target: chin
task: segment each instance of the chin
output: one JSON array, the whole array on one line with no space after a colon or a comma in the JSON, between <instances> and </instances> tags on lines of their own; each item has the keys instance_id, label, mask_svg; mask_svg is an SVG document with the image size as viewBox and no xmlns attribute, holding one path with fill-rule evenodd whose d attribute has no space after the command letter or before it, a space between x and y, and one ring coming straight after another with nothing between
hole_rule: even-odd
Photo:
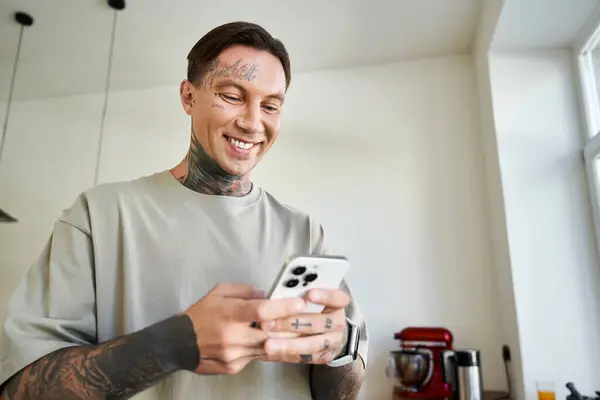
<instances>
[{"instance_id":1,"label":"chin","mask_svg":"<svg viewBox=\"0 0 600 400\"><path fill-rule=\"evenodd\" d=\"M216 159L220 168L229 174L239 176L243 176L249 173L253 169L260 159L262 155L264 142L261 142L250 149L241 149L229 142L229 140L225 140L226 144L224 148L219 149Z\"/></svg>"},{"instance_id":2,"label":"chin","mask_svg":"<svg viewBox=\"0 0 600 400\"><path fill-rule=\"evenodd\" d=\"M243 176L249 173L255 165L255 164L246 161L242 164L227 162L220 165L223 170L229 174L237 176Z\"/></svg>"}]
</instances>

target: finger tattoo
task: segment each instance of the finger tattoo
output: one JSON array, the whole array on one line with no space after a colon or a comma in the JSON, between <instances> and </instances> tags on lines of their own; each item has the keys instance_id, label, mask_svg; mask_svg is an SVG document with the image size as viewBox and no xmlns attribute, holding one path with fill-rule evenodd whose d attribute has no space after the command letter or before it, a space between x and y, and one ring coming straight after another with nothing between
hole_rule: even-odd
<instances>
[{"instance_id":1,"label":"finger tattoo","mask_svg":"<svg viewBox=\"0 0 600 400\"><path fill-rule=\"evenodd\" d=\"M293 323L292 321L292 326L294 329L298 329L301 327L311 327L313 323L309 322L303 322L305 323L300 322L298 318L296 318L296 319Z\"/></svg>"},{"instance_id":2,"label":"finger tattoo","mask_svg":"<svg viewBox=\"0 0 600 400\"><path fill-rule=\"evenodd\" d=\"M328 351L331 347L331 343L329 339L325 339L324 342L323 347L321 351L321 353L318 359L319 361L323 361L328 359L326 358L329 357L330 352Z\"/></svg>"},{"instance_id":3,"label":"finger tattoo","mask_svg":"<svg viewBox=\"0 0 600 400\"><path fill-rule=\"evenodd\" d=\"M312 354L307 354L303 355L300 355L300 360L303 364L304 363L312 362L313 359Z\"/></svg>"},{"instance_id":4,"label":"finger tattoo","mask_svg":"<svg viewBox=\"0 0 600 400\"><path fill-rule=\"evenodd\" d=\"M333 322L331 318L327 317L326 320L325 328L327 329L331 329L332 328Z\"/></svg>"}]
</instances>

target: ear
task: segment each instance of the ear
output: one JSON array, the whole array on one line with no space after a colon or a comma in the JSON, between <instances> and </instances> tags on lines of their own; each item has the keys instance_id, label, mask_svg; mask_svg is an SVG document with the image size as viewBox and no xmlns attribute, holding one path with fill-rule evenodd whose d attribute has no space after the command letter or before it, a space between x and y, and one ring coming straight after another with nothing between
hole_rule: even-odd
<instances>
[{"instance_id":1,"label":"ear","mask_svg":"<svg viewBox=\"0 0 600 400\"><path fill-rule=\"evenodd\" d=\"M195 88L192 83L187 80L183 80L180 85L180 96L181 102L185 112L189 115L191 115L195 104Z\"/></svg>"}]
</instances>

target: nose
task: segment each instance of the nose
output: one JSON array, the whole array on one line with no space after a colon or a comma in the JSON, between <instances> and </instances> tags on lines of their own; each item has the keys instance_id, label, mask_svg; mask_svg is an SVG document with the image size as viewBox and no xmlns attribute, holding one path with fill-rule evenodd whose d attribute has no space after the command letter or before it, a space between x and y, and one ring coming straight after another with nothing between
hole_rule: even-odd
<instances>
[{"instance_id":1,"label":"nose","mask_svg":"<svg viewBox=\"0 0 600 400\"><path fill-rule=\"evenodd\" d=\"M262 133L264 129L261 118L261 111L260 106L248 105L244 113L237 118L236 123L239 128L243 130L247 133L252 134Z\"/></svg>"}]
</instances>

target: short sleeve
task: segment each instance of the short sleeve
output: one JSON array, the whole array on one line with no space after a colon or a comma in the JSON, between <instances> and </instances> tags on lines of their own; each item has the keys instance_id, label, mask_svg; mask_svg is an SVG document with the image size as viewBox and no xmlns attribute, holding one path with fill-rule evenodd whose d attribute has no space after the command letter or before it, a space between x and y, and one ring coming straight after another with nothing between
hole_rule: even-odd
<instances>
[{"instance_id":1,"label":"short sleeve","mask_svg":"<svg viewBox=\"0 0 600 400\"><path fill-rule=\"evenodd\" d=\"M93 344L96 340L95 296L93 273L93 256L91 240L89 234L67 222L59 220L55 225L52 233L41 254L28 271L9 300L7 316L0 330L0 386L23 368L42 357L56 350L74 345Z\"/></svg>"},{"instance_id":2,"label":"short sleeve","mask_svg":"<svg viewBox=\"0 0 600 400\"><path fill-rule=\"evenodd\" d=\"M342 283L341 288L349 294L352 300L346 310L346 317L358 325L360 332L359 344L358 349L358 353L362 359L366 369L367 363L369 338L369 334L365 317L362 313L350 287L345 280ZM326 242L323 225L315 224L312 229L313 249L313 254L324 255L341 255L331 251Z\"/></svg>"}]
</instances>

